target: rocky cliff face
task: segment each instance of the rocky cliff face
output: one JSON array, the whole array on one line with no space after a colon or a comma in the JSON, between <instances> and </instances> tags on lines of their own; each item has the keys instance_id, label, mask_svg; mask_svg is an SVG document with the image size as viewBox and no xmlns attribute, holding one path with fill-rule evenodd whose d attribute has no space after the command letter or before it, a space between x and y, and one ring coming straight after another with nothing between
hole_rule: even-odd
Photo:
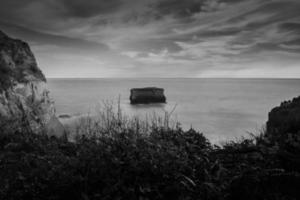
<instances>
[{"instance_id":1,"label":"rocky cliff face","mask_svg":"<svg viewBox=\"0 0 300 200\"><path fill-rule=\"evenodd\" d=\"M46 78L38 67L34 56L30 49L28 44L20 40L10 38L7 35L0 31L0 118L2 122L7 121L18 121L20 125L28 127L34 132L38 132L42 129L48 129L48 127L53 127L52 121L56 121L54 103L49 96L49 92L46 87ZM56 123L55 127L59 127L60 133L62 130L62 126Z\"/></svg>"}]
</instances>

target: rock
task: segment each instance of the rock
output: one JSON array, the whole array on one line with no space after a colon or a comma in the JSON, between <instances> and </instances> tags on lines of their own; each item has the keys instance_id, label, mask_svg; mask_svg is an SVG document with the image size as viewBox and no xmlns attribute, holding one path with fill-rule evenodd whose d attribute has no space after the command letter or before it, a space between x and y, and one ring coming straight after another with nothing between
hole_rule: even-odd
<instances>
[{"instance_id":1,"label":"rock","mask_svg":"<svg viewBox=\"0 0 300 200\"><path fill-rule=\"evenodd\" d=\"M292 101L288 101L282 102L280 106L278 107L273 108L269 114L268 120L267 123L267 133L269 134L276 135L290 133L295 134L299 132L300 130L300 96L296 98L295 97Z\"/></svg>"},{"instance_id":2,"label":"rock","mask_svg":"<svg viewBox=\"0 0 300 200\"><path fill-rule=\"evenodd\" d=\"M50 98L46 83L46 79L43 73L38 67L34 56L28 44L20 40L11 38L2 32L0 30L0 115L1 121L16 121L21 127L25 125L29 127L33 132L38 133L45 129L47 124L55 117L55 112L54 101ZM58 134L62 134L61 126L57 131Z\"/></svg>"},{"instance_id":3,"label":"rock","mask_svg":"<svg viewBox=\"0 0 300 200\"><path fill-rule=\"evenodd\" d=\"M53 136L60 137L64 135L65 131L65 129L61 122L60 122L56 116L52 116L51 118L45 126L48 136Z\"/></svg>"},{"instance_id":4,"label":"rock","mask_svg":"<svg viewBox=\"0 0 300 200\"><path fill-rule=\"evenodd\" d=\"M131 89L130 100L131 104L140 104L157 103L166 103L166 98L164 94L164 89L160 88L152 87L147 87L145 88L135 88Z\"/></svg>"}]
</instances>

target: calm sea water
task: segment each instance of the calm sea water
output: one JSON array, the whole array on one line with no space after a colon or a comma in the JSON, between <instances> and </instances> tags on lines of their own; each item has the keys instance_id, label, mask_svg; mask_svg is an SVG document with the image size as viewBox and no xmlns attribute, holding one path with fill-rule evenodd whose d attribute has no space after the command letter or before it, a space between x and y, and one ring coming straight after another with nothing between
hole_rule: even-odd
<instances>
[{"instance_id":1,"label":"calm sea water","mask_svg":"<svg viewBox=\"0 0 300 200\"><path fill-rule=\"evenodd\" d=\"M154 111L158 114L163 114L164 110L171 111L176 104L177 106L172 116L172 120L180 122L185 129L192 127L204 133L213 142L239 138L242 136L248 136L247 132L258 133L265 123L267 119L268 112L274 107L280 104L283 100L287 100L300 95L300 79L192 79L153 79L148 78L144 79L49 79L48 83L51 94L55 101L58 114L68 114L73 115L84 114L94 111L98 104L104 101L117 101L119 94L121 97L121 107L128 115L133 116L137 115L142 117L147 114L152 115ZM149 86L164 87L168 104L131 106L129 102L129 89L136 87L147 87Z\"/></svg>"}]
</instances>

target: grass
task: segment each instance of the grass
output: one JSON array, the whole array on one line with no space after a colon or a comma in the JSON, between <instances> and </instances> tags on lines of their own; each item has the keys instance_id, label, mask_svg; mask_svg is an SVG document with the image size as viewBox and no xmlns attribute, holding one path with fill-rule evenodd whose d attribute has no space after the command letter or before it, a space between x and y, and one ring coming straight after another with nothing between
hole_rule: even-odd
<instances>
[{"instance_id":1,"label":"grass","mask_svg":"<svg viewBox=\"0 0 300 200\"><path fill-rule=\"evenodd\" d=\"M109 104L95 117L88 117L82 120L72 134L77 135L72 143L67 138L54 138L42 133L38 135L32 133L26 127L14 128L19 122L14 121L6 122L2 121L0 140L0 199L45 199L49 200L64 199L81 199L85 200L102 199L198 199L210 200L233 199L264 199L268 200L279 199L296 199L300 196L298 187L300 183L300 134L287 134L279 139L263 132L261 135L235 142L228 142L221 146L212 145L202 134L192 129L185 131L178 125L170 126L170 113L166 113L163 117L154 117L146 121L135 118L128 118L117 108Z\"/></svg>"}]
</instances>

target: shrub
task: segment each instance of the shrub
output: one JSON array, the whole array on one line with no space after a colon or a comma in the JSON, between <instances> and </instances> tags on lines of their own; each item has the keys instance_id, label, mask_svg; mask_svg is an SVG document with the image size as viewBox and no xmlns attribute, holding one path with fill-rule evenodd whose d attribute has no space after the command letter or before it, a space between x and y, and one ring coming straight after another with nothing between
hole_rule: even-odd
<instances>
[{"instance_id":1,"label":"shrub","mask_svg":"<svg viewBox=\"0 0 300 200\"><path fill-rule=\"evenodd\" d=\"M114 111L113 106L99 114L97 118L91 116L81 120L76 132L76 136L72 142L64 138L51 138L43 134L33 134L30 129L26 129L26 122L23 128L13 126L12 122L1 123L7 127L1 129L0 140L0 199L46 199L50 200L65 199L196 199L212 200L231 199L296 199L300 196L298 188L300 179L299 168L299 138L294 135L286 137L284 141L277 141L278 138L265 133L254 137L234 142L229 142L221 146L211 145L207 139L200 133L192 129L187 131L182 130L178 125L173 128L168 127L170 117L157 118L147 122L134 118L130 119L122 115L120 110Z\"/></svg>"}]
</instances>

